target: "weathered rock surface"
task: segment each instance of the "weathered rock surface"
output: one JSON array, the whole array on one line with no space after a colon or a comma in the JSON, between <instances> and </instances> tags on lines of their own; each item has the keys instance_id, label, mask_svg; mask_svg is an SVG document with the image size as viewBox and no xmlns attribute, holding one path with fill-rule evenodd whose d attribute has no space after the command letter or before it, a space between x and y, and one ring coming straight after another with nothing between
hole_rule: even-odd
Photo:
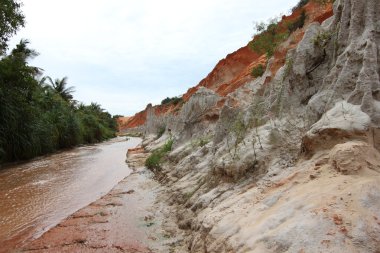
<instances>
[{"instance_id":1,"label":"weathered rock surface","mask_svg":"<svg viewBox=\"0 0 380 253\"><path fill-rule=\"evenodd\" d=\"M379 127L380 103L379 99L380 45L380 2L376 0L336 0L334 4L334 16L326 20L326 13L313 16L313 20L325 22L311 23L306 30L296 31L300 38L299 43L292 43L292 36L279 47L279 51L269 62L263 77L247 81L225 96L205 88L199 89L183 106L177 114L163 117L156 114L148 117L146 126L152 134L157 125L163 124L172 131L163 135L160 139L145 142L147 150L153 150L163 144L169 137L174 139L174 150L167 156L156 176L166 188L166 200L177 218L179 226L187 236L188 252L380 252L380 136ZM292 45L288 50L280 51L288 45Z\"/></svg>"}]
</instances>

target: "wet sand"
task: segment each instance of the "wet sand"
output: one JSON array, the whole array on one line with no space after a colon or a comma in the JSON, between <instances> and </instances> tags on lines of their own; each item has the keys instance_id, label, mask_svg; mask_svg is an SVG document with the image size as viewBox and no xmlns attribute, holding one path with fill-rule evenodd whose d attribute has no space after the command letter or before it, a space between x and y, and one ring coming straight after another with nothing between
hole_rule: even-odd
<instances>
[{"instance_id":1,"label":"wet sand","mask_svg":"<svg viewBox=\"0 0 380 253\"><path fill-rule=\"evenodd\" d=\"M134 171L117 185L106 195L70 216L36 240L28 243L19 249L23 252L142 252L170 252L171 245L177 241L174 222L168 220L163 211L165 207L156 199L160 189L160 184L153 179L153 174L142 166L147 155L142 149L138 148L128 151L128 164ZM167 229L162 229L164 222Z\"/></svg>"}]
</instances>

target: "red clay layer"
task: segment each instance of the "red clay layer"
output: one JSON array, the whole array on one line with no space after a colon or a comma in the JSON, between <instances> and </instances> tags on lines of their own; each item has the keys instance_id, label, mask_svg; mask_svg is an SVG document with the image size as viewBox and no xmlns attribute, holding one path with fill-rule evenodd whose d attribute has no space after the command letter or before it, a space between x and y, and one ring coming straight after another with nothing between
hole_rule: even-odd
<instances>
[{"instance_id":1,"label":"red clay layer","mask_svg":"<svg viewBox=\"0 0 380 253\"><path fill-rule=\"evenodd\" d=\"M259 55L245 46L230 54L219 62L209 74L196 86L189 89L182 97L184 101L188 101L193 94L201 87L205 87L213 90L221 96L224 97L233 92L247 82L252 80L251 71L254 67L260 64L265 65L267 60L265 55ZM299 29L292 34L286 43L278 48L274 55L274 60L270 69L273 77L279 68L285 64L286 59L286 55L289 49L295 48L302 39L304 33L304 29ZM317 22L321 23L325 20L333 15L332 5L321 6L311 0L304 8L308 17L305 27L312 22ZM119 118L119 129L123 130L140 126L145 123L147 115L148 106L145 110L138 113L131 117ZM158 105L153 107L156 115L171 113L176 113L183 104L173 105L168 105ZM280 24L296 20L300 15L302 11L300 9L287 16L283 16ZM267 84L270 80L270 77L266 82Z\"/></svg>"}]
</instances>

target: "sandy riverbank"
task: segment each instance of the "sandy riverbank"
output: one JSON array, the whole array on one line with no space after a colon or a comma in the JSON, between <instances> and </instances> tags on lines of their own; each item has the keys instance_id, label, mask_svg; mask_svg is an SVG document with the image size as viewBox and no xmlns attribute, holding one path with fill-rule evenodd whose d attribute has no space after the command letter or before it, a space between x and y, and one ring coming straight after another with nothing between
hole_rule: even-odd
<instances>
[{"instance_id":1,"label":"sandy riverbank","mask_svg":"<svg viewBox=\"0 0 380 253\"><path fill-rule=\"evenodd\" d=\"M165 213L165 205L156 198L161 190L159 183L153 179L153 174L142 166L147 156L143 149L138 148L128 151L127 159L129 167L135 171L114 187L108 194L73 214L37 239L23 246L21 250L25 252L136 252L171 252L171 246L180 239L176 238L176 226Z\"/></svg>"}]
</instances>

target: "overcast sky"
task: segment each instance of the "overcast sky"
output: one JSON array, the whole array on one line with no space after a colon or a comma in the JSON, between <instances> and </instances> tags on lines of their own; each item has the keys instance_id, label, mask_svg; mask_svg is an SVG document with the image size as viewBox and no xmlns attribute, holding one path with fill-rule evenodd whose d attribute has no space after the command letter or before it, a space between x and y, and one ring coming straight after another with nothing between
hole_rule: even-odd
<instances>
[{"instance_id":1,"label":"overcast sky","mask_svg":"<svg viewBox=\"0 0 380 253\"><path fill-rule=\"evenodd\" d=\"M252 35L255 21L265 21L272 17L287 13L299 0L193 0L189 1L173 0L46 0L23 0L23 11L26 17L27 24L13 39L13 44L23 38L29 39L32 47L41 54L31 63L45 70L45 74L54 78L68 76L69 86L75 86L74 98L85 103L97 102L112 114L132 115L141 110L149 103L157 104L164 98L183 94L208 74L220 59L248 43Z\"/></svg>"}]
</instances>

